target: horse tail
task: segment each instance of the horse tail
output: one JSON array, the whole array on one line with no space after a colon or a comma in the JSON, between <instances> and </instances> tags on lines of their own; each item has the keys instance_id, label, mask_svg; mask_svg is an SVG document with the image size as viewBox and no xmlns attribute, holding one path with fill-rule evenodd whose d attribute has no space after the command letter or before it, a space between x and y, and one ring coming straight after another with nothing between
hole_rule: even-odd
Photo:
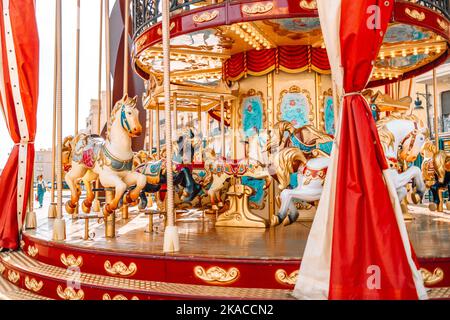
<instances>
[{"instance_id":1,"label":"horse tail","mask_svg":"<svg viewBox=\"0 0 450 320\"><path fill-rule=\"evenodd\" d=\"M279 184L279 189L282 190L286 189L290 183L290 175L295 172L298 167L302 164L306 164L307 161L303 152L299 148L290 147L282 150L276 155L274 160L274 164L276 168L276 173Z\"/></svg>"},{"instance_id":2,"label":"horse tail","mask_svg":"<svg viewBox=\"0 0 450 320\"><path fill-rule=\"evenodd\" d=\"M274 130L275 132L273 136L271 134L269 137L266 150L269 152L275 150L282 145L284 139L284 134L287 130L289 133L293 133L295 130L295 128L290 122L286 121L280 121L274 126Z\"/></svg>"}]
</instances>

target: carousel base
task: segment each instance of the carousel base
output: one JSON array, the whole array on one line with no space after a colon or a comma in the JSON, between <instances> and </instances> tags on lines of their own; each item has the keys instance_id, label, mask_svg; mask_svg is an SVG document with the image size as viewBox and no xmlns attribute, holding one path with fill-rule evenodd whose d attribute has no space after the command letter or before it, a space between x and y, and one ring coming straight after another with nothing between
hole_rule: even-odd
<instances>
[{"instance_id":1,"label":"carousel base","mask_svg":"<svg viewBox=\"0 0 450 320\"><path fill-rule=\"evenodd\" d=\"M290 293L294 285L311 223L299 222L287 227L264 228L246 228L214 227L214 215L205 215L201 212L190 212L178 215L177 220L180 244L180 252L163 254L164 232L163 222L158 215L154 217L152 234L147 232L148 216L130 209L129 219L122 220L118 211L116 219L116 237L112 239L104 237L104 224L94 219L90 220L90 240L84 240L86 220L74 220L65 216L67 237L65 241L52 241L53 219L47 219L47 214L37 217L38 227L34 230L27 230L24 234L20 252L0 254L0 272L3 277L0 283L0 290L6 298L18 299L22 298L81 299L237 299L292 299ZM450 213L432 213L424 206L410 208L415 220L406 223L409 234L425 276L426 286L430 287L429 296L433 299L450 299ZM6 282L10 289L2 289Z\"/></svg>"}]
</instances>

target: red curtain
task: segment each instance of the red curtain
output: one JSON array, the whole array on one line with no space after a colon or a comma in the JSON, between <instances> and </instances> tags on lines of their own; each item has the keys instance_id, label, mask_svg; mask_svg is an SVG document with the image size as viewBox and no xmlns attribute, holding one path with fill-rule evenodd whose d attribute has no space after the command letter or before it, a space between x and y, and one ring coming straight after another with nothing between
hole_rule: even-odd
<instances>
[{"instance_id":1,"label":"red curtain","mask_svg":"<svg viewBox=\"0 0 450 320\"><path fill-rule=\"evenodd\" d=\"M274 70L283 70L287 72L299 72L309 70L313 70L322 73L330 73L330 67L327 55L326 50L321 48L314 48L310 46L282 46L275 49L255 50L236 54L226 61L224 65L224 78L230 80L238 80L247 75L262 76Z\"/></svg>"},{"instance_id":2,"label":"red curtain","mask_svg":"<svg viewBox=\"0 0 450 320\"><path fill-rule=\"evenodd\" d=\"M418 299L417 293L388 191L381 171L388 168L369 107L361 94L354 94L364 89L368 81L373 67L372 63L378 54L392 11L394 0L385 1L373 0L342 0L340 35L342 66L344 70L344 91L348 94L344 98L341 106L342 114L341 136L339 146L339 152L333 234L329 295L329 299ZM378 6L381 24L377 27L368 27L367 10L371 6ZM379 287L372 287L367 280L372 273L380 279Z\"/></svg>"},{"instance_id":3,"label":"red curtain","mask_svg":"<svg viewBox=\"0 0 450 320\"><path fill-rule=\"evenodd\" d=\"M39 43L35 12L34 0L9 0L0 2L0 40L1 45L0 64L0 103L10 135L15 145L0 178L0 248L17 249L19 242L19 235L25 218L27 205L33 172L34 154L34 142L36 130L36 118L38 94L39 54ZM1 152L8 152L4 148Z\"/></svg>"}]
</instances>

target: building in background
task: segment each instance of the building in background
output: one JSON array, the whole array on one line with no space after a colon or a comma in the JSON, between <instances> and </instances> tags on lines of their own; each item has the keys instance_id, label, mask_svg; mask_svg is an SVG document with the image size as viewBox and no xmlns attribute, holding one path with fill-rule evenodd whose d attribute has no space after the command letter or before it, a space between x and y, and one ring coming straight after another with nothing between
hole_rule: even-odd
<instances>
[{"instance_id":1,"label":"building in background","mask_svg":"<svg viewBox=\"0 0 450 320\"><path fill-rule=\"evenodd\" d=\"M34 175L35 181L36 181L38 175L43 175L43 176L44 181L51 181L52 167L52 152L51 148L47 149L43 149L39 150L36 151L34 167Z\"/></svg>"},{"instance_id":2,"label":"building in background","mask_svg":"<svg viewBox=\"0 0 450 320\"><path fill-rule=\"evenodd\" d=\"M98 99L92 99L91 98L89 115L86 119L86 127L85 131L88 133L93 134L97 134L99 133L98 122L99 107L99 103ZM106 92L103 91L101 95L102 97L101 106L102 108L100 116L100 126L102 130L106 124Z\"/></svg>"},{"instance_id":3,"label":"building in background","mask_svg":"<svg viewBox=\"0 0 450 320\"><path fill-rule=\"evenodd\" d=\"M450 61L448 61L436 69L437 83L437 112L439 136L443 141L443 146L446 151L450 152ZM415 78L415 91L412 92L412 97L415 101L413 106L416 112L420 112L424 114L426 119L427 125L431 133L431 138L434 138L434 108L433 73L431 71Z\"/></svg>"}]
</instances>

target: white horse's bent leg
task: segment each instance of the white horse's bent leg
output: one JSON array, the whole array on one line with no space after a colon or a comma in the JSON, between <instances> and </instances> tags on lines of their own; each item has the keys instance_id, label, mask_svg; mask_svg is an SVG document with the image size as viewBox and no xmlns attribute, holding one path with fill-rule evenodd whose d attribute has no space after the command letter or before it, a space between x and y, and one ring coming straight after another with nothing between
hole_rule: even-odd
<instances>
[{"instance_id":1,"label":"white horse's bent leg","mask_svg":"<svg viewBox=\"0 0 450 320\"><path fill-rule=\"evenodd\" d=\"M103 186L108 188L115 187L115 197L111 202L106 204L103 211L105 215L109 215L113 213L117 209L119 202L126 190L127 186L125 182L116 174L109 170L103 170L99 175L100 181Z\"/></svg>"},{"instance_id":2,"label":"white horse's bent leg","mask_svg":"<svg viewBox=\"0 0 450 320\"><path fill-rule=\"evenodd\" d=\"M70 214L74 214L79 198L79 194L77 186L77 181L86 173L87 169L83 166L77 163L72 162L72 167L69 172L65 176L65 180L69 187L71 192L71 199L66 202L65 207L66 211Z\"/></svg>"},{"instance_id":3,"label":"white horse's bent leg","mask_svg":"<svg viewBox=\"0 0 450 320\"><path fill-rule=\"evenodd\" d=\"M125 199L124 199L126 203L131 203L138 199L141 191L146 185L146 176L137 172L130 172L129 174L125 176L123 180L127 185L128 186L136 185L136 187L130 192L126 195Z\"/></svg>"}]
</instances>

